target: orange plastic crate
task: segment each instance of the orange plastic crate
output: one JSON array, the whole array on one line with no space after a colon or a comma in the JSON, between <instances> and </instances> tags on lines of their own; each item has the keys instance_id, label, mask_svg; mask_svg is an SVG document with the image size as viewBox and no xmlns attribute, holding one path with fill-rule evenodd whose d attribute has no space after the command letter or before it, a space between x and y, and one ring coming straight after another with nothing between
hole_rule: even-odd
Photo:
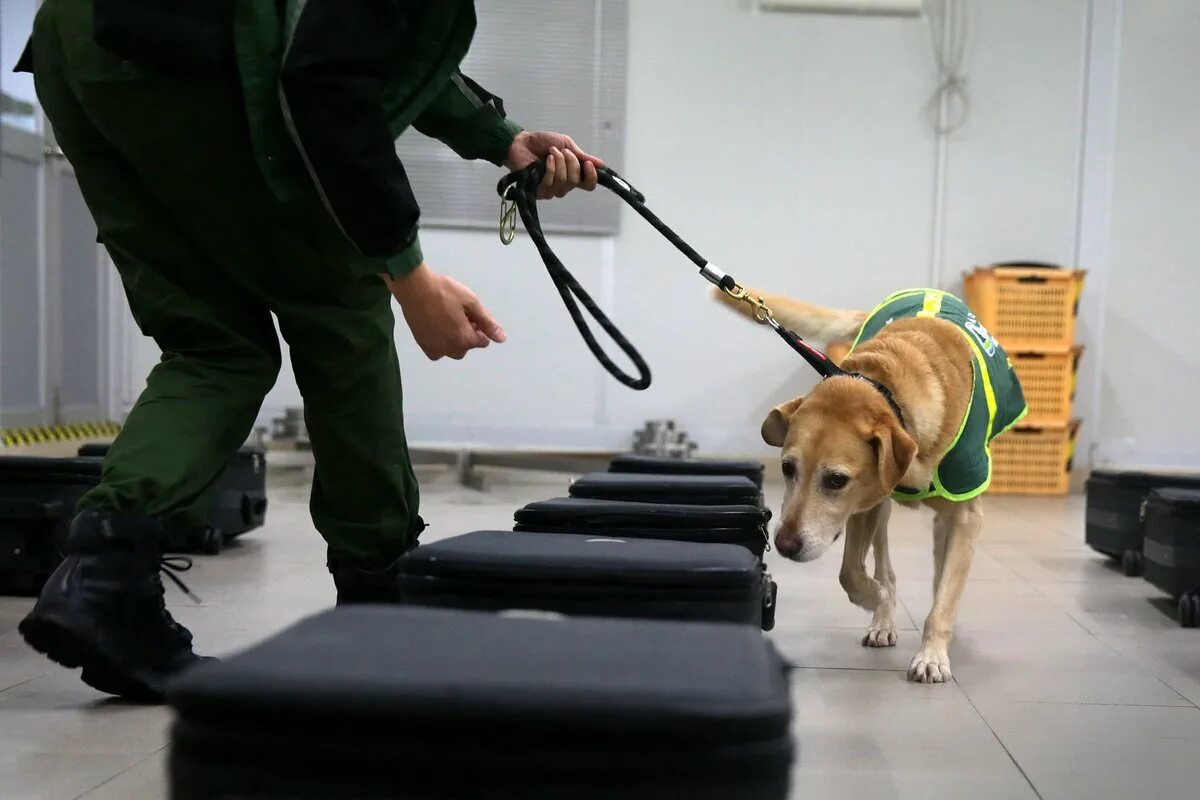
<instances>
[{"instance_id":1,"label":"orange plastic crate","mask_svg":"<svg viewBox=\"0 0 1200 800\"><path fill-rule=\"evenodd\" d=\"M1000 342L1006 350L1069 349L1074 343L1078 300L1086 273L1082 270L1037 268L1031 267L980 267L964 277L964 298L980 321Z\"/></svg>"},{"instance_id":2,"label":"orange plastic crate","mask_svg":"<svg viewBox=\"0 0 1200 800\"><path fill-rule=\"evenodd\" d=\"M1029 426L1023 425L1006 432L992 442L993 471L989 493L1013 495L1064 495L1069 491L1071 464L1080 422L1076 420L1056 425Z\"/></svg>"},{"instance_id":3,"label":"orange plastic crate","mask_svg":"<svg viewBox=\"0 0 1200 800\"><path fill-rule=\"evenodd\" d=\"M1069 350L1053 351L1048 350L1012 352L1009 355L1021 384L1029 407L1029 413L1024 422L1028 425L1063 424L1071 421L1079 361L1084 348L1077 346Z\"/></svg>"}]
</instances>

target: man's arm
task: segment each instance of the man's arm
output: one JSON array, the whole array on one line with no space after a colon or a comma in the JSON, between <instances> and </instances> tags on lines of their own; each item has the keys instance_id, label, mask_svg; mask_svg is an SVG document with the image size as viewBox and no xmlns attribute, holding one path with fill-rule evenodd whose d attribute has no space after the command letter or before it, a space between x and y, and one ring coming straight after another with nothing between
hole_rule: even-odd
<instances>
[{"instance_id":1,"label":"man's arm","mask_svg":"<svg viewBox=\"0 0 1200 800\"><path fill-rule=\"evenodd\" d=\"M419 208L402 165L396 155L382 96L390 58L400 45L405 23L402 4L391 0L358 0L349 4L338 0L307 0L296 17L288 21L280 90L286 124L325 206L345 234L364 255L386 259L390 276L402 277L422 262L417 235Z\"/></svg>"},{"instance_id":2,"label":"man's arm","mask_svg":"<svg viewBox=\"0 0 1200 800\"><path fill-rule=\"evenodd\" d=\"M430 105L414 122L414 127L424 135L437 139L453 149L460 157L470 160L479 159L486 160L498 166L503 166L516 136L522 131L521 126L507 119L502 99L488 92L460 71L456 71Z\"/></svg>"}]
</instances>

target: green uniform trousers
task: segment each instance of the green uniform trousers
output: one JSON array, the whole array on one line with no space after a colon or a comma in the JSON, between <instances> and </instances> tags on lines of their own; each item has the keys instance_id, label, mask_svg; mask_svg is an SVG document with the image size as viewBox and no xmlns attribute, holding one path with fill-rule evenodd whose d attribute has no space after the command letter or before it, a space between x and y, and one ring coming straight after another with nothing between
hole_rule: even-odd
<instances>
[{"instance_id":1,"label":"green uniform trousers","mask_svg":"<svg viewBox=\"0 0 1200 800\"><path fill-rule=\"evenodd\" d=\"M403 429L401 387L390 295L380 278L352 270L353 254L315 195L288 207L277 202L254 160L235 74L192 80L165 75L125 62L99 47L92 37L91 0L47 0L37 16L33 40L36 91L118 270L136 323L163 351L106 460L101 484L81 500L81 508L148 514L186 525L203 525L210 486L248 435L282 363L273 314L289 349L317 464L311 492L311 516L334 554L369 564L391 563L418 535L418 491Z\"/></svg>"}]
</instances>

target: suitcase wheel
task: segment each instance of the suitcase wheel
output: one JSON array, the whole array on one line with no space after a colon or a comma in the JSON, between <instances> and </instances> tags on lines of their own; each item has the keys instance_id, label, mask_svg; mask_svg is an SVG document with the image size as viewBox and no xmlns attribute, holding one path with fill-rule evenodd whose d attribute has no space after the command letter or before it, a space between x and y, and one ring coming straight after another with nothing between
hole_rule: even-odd
<instances>
[{"instance_id":1,"label":"suitcase wheel","mask_svg":"<svg viewBox=\"0 0 1200 800\"><path fill-rule=\"evenodd\" d=\"M1200 592L1186 592L1180 597L1178 607L1178 617L1180 625L1185 628L1194 628L1200 626Z\"/></svg>"},{"instance_id":2,"label":"suitcase wheel","mask_svg":"<svg viewBox=\"0 0 1200 800\"><path fill-rule=\"evenodd\" d=\"M200 536L200 550L204 553L210 555L217 555L221 553L224 545L224 537L221 531L212 527L205 527Z\"/></svg>"},{"instance_id":3,"label":"suitcase wheel","mask_svg":"<svg viewBox=\"0 0 1200 800\"><path fill-rule=\"evenodd\" d=\"M1129 549L1123 552L1120 559L1121 566L1125 575L1129 577L1137 577L1143 575L1144 571L1144 559L1141 551Z\"/></svg>"}]
</instances>

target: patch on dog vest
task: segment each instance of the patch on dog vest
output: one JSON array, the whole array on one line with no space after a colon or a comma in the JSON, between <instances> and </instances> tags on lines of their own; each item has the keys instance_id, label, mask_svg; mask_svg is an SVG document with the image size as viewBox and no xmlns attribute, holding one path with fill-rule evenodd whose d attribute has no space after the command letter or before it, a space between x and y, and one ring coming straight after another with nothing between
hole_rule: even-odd
<instances>
[{"instance_id":1,"label":"patch on dog vest","mask_svg":"<svg viewBox=\"0 0 1200 800\"><path fill-rule=\"evenodd\" d=\"M913 289L892 294L877 307L863 324L851 350L872 338L894 321L913 317L936 317L947 320L959 328L967 340L974 355L972 363L974 377L971 398L957 435L948 448L934 474L932 485L922 492L915 493L896 491L892 496L899 500L919 500L938 496L954 501L964 501L982 494L990 486L992 462L989 445L991 441L1020 422L1029 413L1023 392L1010 360L999 343L976 318L963 301L944 291L928 289Z\"/></svg>"}]
</instances>

